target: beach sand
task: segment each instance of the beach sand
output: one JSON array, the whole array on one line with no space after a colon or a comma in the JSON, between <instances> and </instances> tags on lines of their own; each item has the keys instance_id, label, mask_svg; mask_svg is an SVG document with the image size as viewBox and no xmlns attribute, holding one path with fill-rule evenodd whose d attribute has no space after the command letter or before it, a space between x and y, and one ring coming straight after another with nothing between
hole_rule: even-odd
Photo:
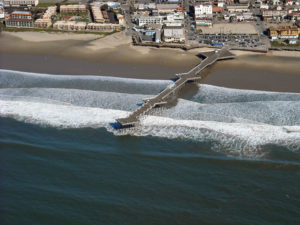
<instances>
[{"instance_id":1,"label":"beach sand","mask_svg":"<svg viewBox=\"0 0 300 225\"><path fill-rule=\"evenodd\" d=\"M53 74L90 75L98 75L126 77L145 79L169 79L174 77L174 74L187 71L201 61L197 55L202 52L214 50L210 48L203 48L186 51L179 49L153 48L136 46L132 46L130 38L125 36L124 32L117 33L104 37L99 35L42 33L29 32L11 33L3 32L0 36L0 68L13 70ZM221 61L216 64L205 73L210 73L205 82L206 83L220 86L260 90L300 92L300 52L272 51L266 54L242 51L231 51L238 56L235 60Z\"/></svg>"}]
</instances>

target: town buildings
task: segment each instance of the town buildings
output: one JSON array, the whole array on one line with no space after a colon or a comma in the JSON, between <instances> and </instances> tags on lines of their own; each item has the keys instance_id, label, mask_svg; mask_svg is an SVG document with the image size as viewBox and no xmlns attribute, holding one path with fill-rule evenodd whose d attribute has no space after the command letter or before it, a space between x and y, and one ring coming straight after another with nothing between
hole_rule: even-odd
<instances>
[{"instance_id":1,"label":"town buildings","mask_svg":"<svg viewBox=\"0 0 300 225\"><path fill-rule=\"evenodd\" d=\"M283 17L287 16L288 13L287 10L263 10L262 16L265 21L275 20L279 21L282 20Z\"/></svg>"},{"instance_id":2,"label":"town buildings","mask_svg":"<svg viewBox=\"0 0 300 225\"><path fill-rule=\"evenodd\" d=\"M129 3L109 2L105 2L100 0L86 4L66 5L61 3L59 9L55 6L49 7L41 17L41 12L44 8L39 9L31 7L23 7L26 15L21 15L20 10L16 12L13 6L9 6L6 20L7 26L20 27L33 27L33 19L31 18L38 18L34 23L34 27L38 28L51 29L60 30L69 31L104 32L111 32L118 31L125 27L133 37L134 40L145 42L168 43L185 43L218 44L222 45L228 43L231 45L248 46L258 46L262 37L266 38L266 29L275 23L289 25L285 26L270 27L268 34L271 40L288 39L291 43L298 42L299 38L299 31L295 27L296 23L300 28L300 0L256 0L251 2L247 0L196 0L188 2L184 2L176 0L168 0L167 3L144 3L138 2L132 5L128 11L120 4L127 4ZM30 5L31 6L36 5L39 1L31 0L4 0L11 5L12 3L24 6ZM129 14L125 21L124 11ZM0 19L1 17L1 6L0 8ZM183 11L188 8L190 11ZM31 15L30 10L35 14Z\"/></svg>"},{"instance_id":3,"label":"town buildings","mask_svg":"<svg viewBox=\"0 0 300 225\"><path fill-rule=\"evenodd\" d=\"M234 13L239 12L239 13L244 12L248 12L249 10L249 5L247 4L229 4L231 5L227 5L227 8L226 6L228 12L230 13Z\"/></svg>"},{"instance_id":4,"label":"town buildings","mask_svg":"<svg viewBox=\"0 0 300 225\"><path fill-rule=\"evenodd\" d=\"M85 22L69 21L58 21L54 23L53 28L54 29L58 30L73 31L84 31L86 29L87 23Z\"/></svg>"},{"instance_id":5,"label":"town buildings","mask_svg":"<svg viewBox=\"0 0 300 225\"><path fill-rule=\"evenodd\" d=\"M12 7L27 6L37 6L39 2L38 0L4 0L4 6L7 7Z\"/></svg>"},{"instance_id":6,"label":"town buildings","mask_svg":"<svg viewBox=\"0 0 300 225\"><path fill-rule=\"evenodd\" d=\"M137 18L137 22L138 26L142 26L148 24L163 24L164 18L166 17L162 16L144 16L142 15Z\"/></svg>"},{"instance_id":7,"label":"town buildings","mask_svg":"<svg viewBox=\"0 0 300 225\"><path fill-rule=\"evenodd\" d=\"M118 24L113 24L109 23L111 24L105 23L89 23L88 22L86 30L87 29L89 31L95 31L106 32L110 32L117 31L121 29L121 26Z\"/></svg>"},{"instance_id":8,"label":"town buildings","mask_svg":"<svg viewBox=\"0 0 300 225\"><path fill-rule=\"evenodd\" d=\"M34 26L37 28L47 28L51 26L52 24L52 16L56 15L57 6L51 6L49 7L48 7L46 11L42 17L43 18L38 19L34 22Z\"/></svg>"},{"instance_id":9,"label":"town buildings","mask_svg":"<svg viewBox=\"0 0 300 225\"><path fill-rule=\"evenodd\" d=\"M281 26L277 27L273 27L269 28L269 35L271 39L271 40L286 39L298 39L300 34L300 28L299 28L296 26Z\"/></svg>"},{"instance_id":10,"label":"town buildings","mask_svg":"<svg viewBox=\"0 0 300 225\"><path fill-rule=\"evenodd\" d=\"M86 5L82 5L78 4L79 5L61 5L60 8L60 13L73 13L82 12L86 12Z\"/></svg>"}]
</instances>

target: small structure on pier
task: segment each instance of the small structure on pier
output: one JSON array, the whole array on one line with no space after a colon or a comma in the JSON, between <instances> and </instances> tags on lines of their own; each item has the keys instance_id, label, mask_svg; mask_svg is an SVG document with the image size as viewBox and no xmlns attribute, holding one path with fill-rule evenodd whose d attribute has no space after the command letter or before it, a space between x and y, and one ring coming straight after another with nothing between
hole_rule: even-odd
<instances>
[{"instance_id":1,"label":"small structure on pier","mask_svg":"<svg viewBox=\"0 0 300 225\"><path fill-rule=\"evenodd\" d=\"M177 79L175 81L171 86L169 86L160 93L153 98L144 100L145 104L141 105L138 109L131 113L127 118L123 118L117 119L117 123L113 127L118 129L121 128L126 128L135 126L138 122L140 117L144 115L153 108L160 106L165 105L169 102L171 96L174 96L175 92L179 91L185 84L189 82L200 81L203 79L200 75L200 72L209 66L213 64L218 60L231 59L235 57L235 55L231 53L224 46L224 48L217 50L209 52L201 53L204 58L201 63L196 66L189 71L185 73L176 74Z\"/></svg>"}]
</instances>

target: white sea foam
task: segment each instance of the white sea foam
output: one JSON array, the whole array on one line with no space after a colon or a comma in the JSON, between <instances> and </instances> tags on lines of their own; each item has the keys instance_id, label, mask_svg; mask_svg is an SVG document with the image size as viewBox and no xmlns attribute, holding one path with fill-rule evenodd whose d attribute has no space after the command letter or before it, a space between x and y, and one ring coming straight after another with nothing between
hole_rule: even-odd
<instances>
[{"instance_id":1,"label":"white sea foam","mask_svg":"<svg viewBox=\"0 0 300 225\"><path fill-rule=\"evenodd\" d=\"M139 136L153 136L169 138L180 138L203 142L209 142L214 150L233 155L252 157L262 156L265 152L263 150L264 146L271 144L285 146L292 151L300 152L300 94L294 93L281 93L241 90L217 87L209 85L200 85L200 89L191 100L179 99L177 105L168 109L162 109L152 112L152 116L142 118L139 125L133 129L115 130L108 123L114 123L116 119L125 117L145 98L151 97L159 88L166 87L171 81L159 81L90 76L59 76L28 73L0 70L0 116L13 118L21 121L62 128L80 128L89 127L98 128L103 127L117 135L129 134Z\"/></svg>"},{"instance_id":2,"label":"white sea foam","mask_svg":"<svg viewBox=\"0 0 300 225\"><path fill-rule=\"evenodd\" d=\"M152 97L152 95L132 94L113 92L97 91L83 90L73 89L51 88L2 88L0 91L0 99L5 96L5 99L9 99L10 96L12 100L13 99L19 99L21 98L25 101L38 101L43 102L56 101L61 103L70 104L77 106L92 107L104 108L121 110L130 111L134 110L138 107L137 104L143 102L143 99Z\"/></svg>"},{"instance_id":3,"label":"white sea foam","mask_svg":"<svg viewBox=\"0 0 300 225\"><path fill-rule=\"evenodd\" d=\"M300 125L300 101L261 101L247 102L225 103L220 103L204 104L181 99L179 99L177 105L168 109L163 109L160 113L156 114L165 117L170 117L175 119L194 120L216 121L223 122L231 122L254 123L262 123L274 125Z\"/></svg>"},{"instance_id":4,"label":"white sea foam","mask_svg":"<svg viewBox=\"0 0 300 225\"><path fill-rule=\"evenodd\" d=\"M125 133L141 136L149 135L168 138L178 138L189 139L201 142L211 141L213 143L213 150L220 151L233 155L252 157L262 156L265 153L261 147L269 144L273 144L286 147L292 151L299 152L300 150L300 132L287 132L287 130L300 131L300 126L276 126L264 124L238 123L230 123L210 121L178 120L164 117L146 116L141 121L140 126L134 129L127 131L120 131L121 135Z\"/></svg>"},{"instance_id":5,"label":"white sea foam","mask_svg":"<svg viewBox=\"0 0 300 225\"><path fill-rule=\"evenodd\" d=\"M275 144L288 147L292 151L300 151L300 132L294 132L300 130L300 126L276 126L264 124L238 123L233 123L210 121L188 120L181 120L163 117L153 116L147 116L142 119L139 126L133 129L115 130L108 124L115 122L115 119L125 117L130 113L126 111L97 108L83 107L68 105L53 104L34 102L0 100L0 117L9 117L26 122L62 128L82 128L87 127L98 128L103 127L117 135L123 135L128 134L138 136L148 136L148 135L173 139L183 138L201 142L210 142L214 143L212 147L216 151L220 151L226 154L250 157L261 157L264 153L260 147L269 144Z\"/></svg>"},{"instance_id":6,"label":"white sea foam","mask_svg":"<svg viewBox=\"0 0 300 225\"><path fill-rule=\"evenodd\" d=\"M141 79L125 78L105 76L94 76L86 75L82 76L66 75L54 75L33 73L13 71L0 69L0 88L56 88L73 89L86 90L103 91L124 93L139 94L155 94L172 82L173 81L161 80L151 80Z\"/></svg>"},{"instance_id":7,"label":"white sea foam","mask_svg":"<svg viewBox=\"0 0 300 225\"><path fill-rule=\"evenodd\" d=\"M4 117L8 117L27 122L32 123L46 125L55 127L66 128L76 128L91 127L95 128L109 126L109 123L114 122L116 118L122 117L126 117L129 113L125 111L97 108L81 107L69 105L52 104L35 102L13 101L6 101L0 100L0 116Z\"/></svg>"},{"instance_id":8,"label":"white sea foam","mask_svg":"<svg viewBox=\"0 0 300 225\"><path fill-rule=\"evenodd\" d=\"M273 92L265 91L249 90L245 90L230 88L221 87L210 85L202 84L198 84L198 92L189 100L208 104L219 103L249 102L260 101L300 101L300 93L291 93Z\"/></svg>"}]
</instances>

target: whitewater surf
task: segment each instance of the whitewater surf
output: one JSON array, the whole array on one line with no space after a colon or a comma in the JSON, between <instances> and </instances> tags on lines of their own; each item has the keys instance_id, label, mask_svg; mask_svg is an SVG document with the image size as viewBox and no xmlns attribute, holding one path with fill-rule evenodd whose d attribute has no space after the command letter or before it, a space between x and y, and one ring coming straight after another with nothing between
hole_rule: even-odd
<instances>
[{"instance_id":1,"label":"whitewater surf","mask_svg":"<svg viewBox=\"0 0 300 225\"><path fill-rule=\"evenodd\" d=\"M172 83L172 81L148 80L117 78L94 76L78 76L38 74L4 70L0 70L0 116L12 118L19 121L64 129L77 128L104 128L115 135L152 136L171 139L186 139L201 143L210 142L212 151L221 151L229 155L248 157L263 157L265 153L262 149L269 144L285 147L288 151L300 153L300 94L231 89L209 85L197 85L198 91L191 97L178 100L177 104L173 107L155 110L149 115L143 117L137 127L119 131L114 130L110 125L118 118L125 117L135 110L144 99L150 98Z\"/></svg>"}]
</instances>

